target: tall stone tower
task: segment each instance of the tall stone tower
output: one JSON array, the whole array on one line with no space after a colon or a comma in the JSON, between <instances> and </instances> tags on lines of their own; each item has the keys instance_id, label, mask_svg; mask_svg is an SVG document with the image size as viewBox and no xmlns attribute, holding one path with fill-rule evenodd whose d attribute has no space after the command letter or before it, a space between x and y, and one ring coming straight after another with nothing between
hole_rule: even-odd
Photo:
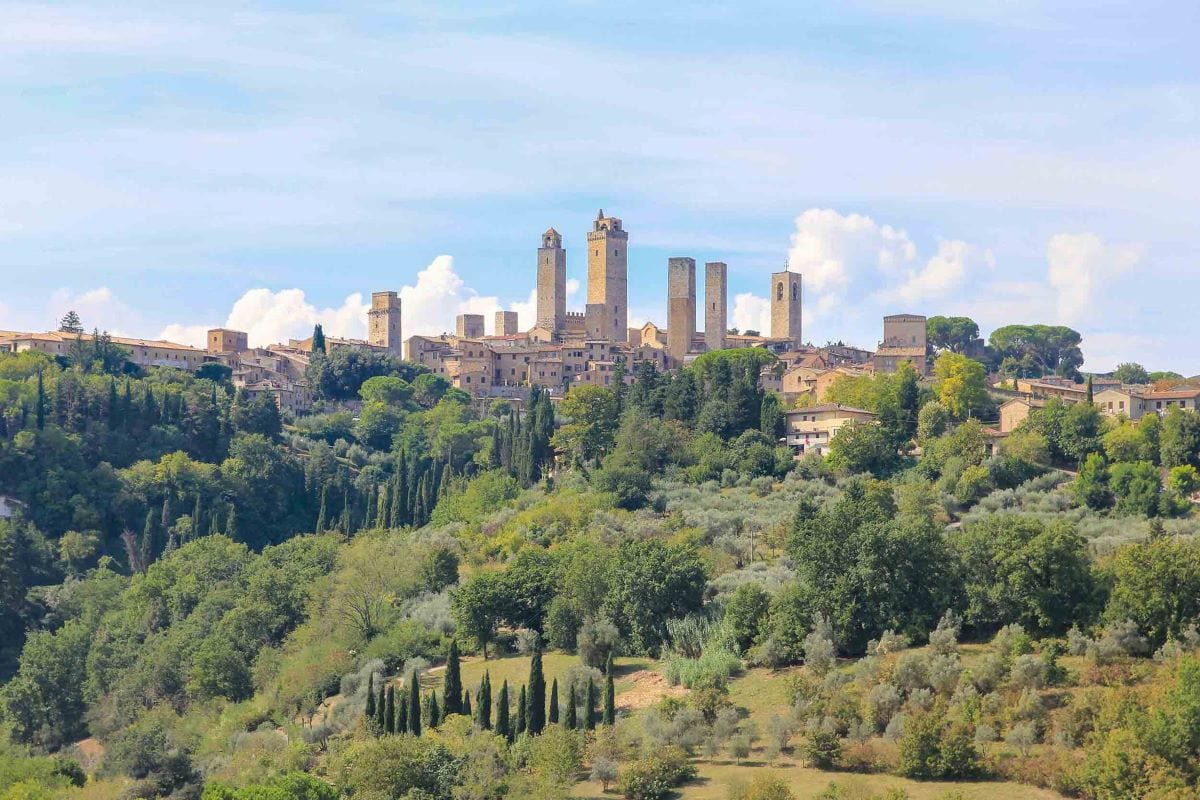
<instances>
[{"instance_id":1,"label":"tall stone tower","mask_svg":"<svg viewBox=\"0 0 1200 800\"><path fill-rule=\"evenodd\" d=\"M549 228L542 236L542 244L538 251L536 302L536 325L550 330L553 334L557 334L563 326L566 316L566 252L562 247L561 235L553 228Z\"/></svg>"},{"instance_id":2,"label":"tall stone tower","mask_svg":"<svg viewBox=\"0 0 1200 800\"><path fill-rule=\"evenodd\" d=\"M507 311L501 310L495 312L495 334L499 336L515 335L519 333L518 326L518 313L514 311Z\"/></svg>"},{"instance_id":3,"label":"tall stone tower","mask_svg":"<svg viewBox=\"0 0 1200 800\"><path fill-rule=\"evenodd\" d=\"M588 271L587 304L602 304L606 308L600 337L614 341L624 341L627 334L628 307L627 252L628 233L622 229L622 221L618 218L605 216L601 208L591 230L587 235L588 245Z\"/></svg>"},{"instance_id":4,"label":"tall stone tower","mask_svg":"<svg viewBox=\"0 0 1200 800\"><path fill-rule=\"evenodd\" d=\"M374 345L386 347L389 352L398 356L402 354L401 321L401 301L396 292L392 291L372 292L372 304L368 314L369 342Z\"/></svg>"},{"instance_id":5,"label":"tall stone tower","mask_svg":"<svg viewBox=\"0 0 1200 800\"><path fill-rule=\"evenodd\" d=\"M801 291L801 274L785 270L771 275L771 338L789 339L789 347L796 348L802 344Z\"/></svg>"},{"instance_id":6,"label":"tall stone tower","mask_svg":"<svg viewBox=\"0 0 1200 800\"><path fill-rule=\"evenodd\" d=\"M706 350L711 351L724 349L726 345L727 323L727 265L723 262L708 262L705 266L705 291L704 300L705 306L704 327Z\"/></svg>"},{"instance_id":7,"label":"tall stone tower","mask_svg":"<svg viewBox=\"0 0 1200 800\"><path fill-rule=\"evenodd\" d=\"M696 325L696 295L695 260L687 257L674 257L668 259L668 323L667 352L670 357L678 362L682 363L690 348Z\"/></svg>"},{"instance_id":8,"label":"tall stone tower","mask_svg":"<svg viewBox=\"0 0 1200 800\"><path fill-rule=\"evenodd\" d=\"M484 326L484 316L481 314L464 313L456 316L456 336L459 338L466 338L470 339L481 338L485 335Z\"/></svg>"}]
</instances>

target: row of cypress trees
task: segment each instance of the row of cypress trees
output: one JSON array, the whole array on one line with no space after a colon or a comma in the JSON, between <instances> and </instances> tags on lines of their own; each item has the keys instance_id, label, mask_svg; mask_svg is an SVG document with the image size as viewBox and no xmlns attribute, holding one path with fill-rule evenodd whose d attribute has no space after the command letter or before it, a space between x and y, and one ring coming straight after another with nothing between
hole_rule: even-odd
<instances>
[{"instance_id":1,"label":"row of cypress trees","mask_svg":"<svg viewBox=\"0 0 1200 800\"><path fill-rule=\"evenodd\" d=\"M440 707L435 692L429 692L422 701L418 677L415 670L408 679L408 691L397 700L394 686L374 688L374 675L369 678L365 716L366 724L378 734L406 733L419 736L424 728L436 728L445 717L455 713L471 717L481 730L491 730L511 741L524 734L539 735L547 724L561 724L568 729L593 730L598 724L615 725L615 690L611 654L608 659L602 709L597 708L597 687L593 681L588 681L583 697L578 697L573 683L569 688L561 715L557 678L551 684L548 709L540 643L536 645L531 658L529 682L520 688L515 717L511 713L512 699L507 679L502 683L495 704L495 719L493 724L493 690L489 670L484 676L476 693L473 711L470 692L462 688L460 652L456 641L452 639L449 650Z\"/></svg>"}]
</instances>

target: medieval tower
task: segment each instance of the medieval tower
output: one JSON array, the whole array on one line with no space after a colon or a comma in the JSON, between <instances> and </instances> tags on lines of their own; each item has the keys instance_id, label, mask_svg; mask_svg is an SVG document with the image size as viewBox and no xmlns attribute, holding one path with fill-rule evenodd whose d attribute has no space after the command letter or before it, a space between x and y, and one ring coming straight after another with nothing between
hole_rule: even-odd
<instances>
[{"instance_id":1,"label":"medieval tower","mask_svg":"<svg viewBox=\"0 0 1200 800\"><path fill-rule=\"evenodd\" d=\"M587 234L588 248L588 266L587 305L604 305L604 314L599 338L623 342L627 336L628 307L627 252L628 233L622 229L622 222L619 218L605 217L601 209L591 231Z\"/></svg>"},{"instance_id":2,"label":"medieval tower","mask_svg":"<svg viewBox=\"0 0 1200 800\"><path fill-rule=\"evenodd\" d=\"M396 292L392 291L372 292L372 303L368 315L369 342L374 345L384 347L391 353L399 356L402 352L401 321L401 301Z\"/></svg>"},{"instance_id":3,"label":"medieval tower","mask_svg":"<svg viewBox=\"0 0 1200 800\"><path fill-rule=\"evenodd\" d=\"M777 339L787 339L790 348L798 348L802 343L801 300L801 274L785 270L771 275L771 337Z\"/></svg>"},{"instance_id":4,"label":"medieval tower","mask_svg":"<svg viewBox=\"0 0 1200 800\"><path fill-rule=\"evenodd\" d=\"M542 236L542 244L538 251L536 302L536 326L548 329L553 336L560 331L566 319L566 252L562 246L561 236L554 228L550 228Z\"/></svg>"},{"instance_id":5,"label":"medieval tower","mask_svg":"<svg viewBox=\"0 0 1200 800\"><path fill-rule=\"evenodd\" d=\"M696 287L695 260L687 257L674 257L668 259L668 298L667 351L669 356L681 364L690 349L696 326Z\"/></svg>"},{"instance_id":6,"label":"medieval tower","mask_svg":"<svg viewBox=\"0 0 1200 800\"><path fill-rule=\"evenodd\" d=\"M723 262L708 262L705 266L705 288L704 301L705 305L704 324L705 344L708 351L724 349L726 345L727 323L727 265Z\"/></svg>"}]
</instances>

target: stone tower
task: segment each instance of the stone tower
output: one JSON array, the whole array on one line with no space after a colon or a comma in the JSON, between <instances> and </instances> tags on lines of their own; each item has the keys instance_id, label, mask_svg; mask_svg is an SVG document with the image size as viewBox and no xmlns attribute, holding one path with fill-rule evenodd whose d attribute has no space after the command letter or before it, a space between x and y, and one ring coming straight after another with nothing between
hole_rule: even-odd
<instances>
[{"instance_id":1,"label":"stone tower","mask_svg":"<svg viewBox=\"0 0 1200 800\"><path fill-rule=\"evenodd\" d=\"M587 304L600 304L606 308L601 331L601 338L613 341L623 341L627 335L628 308L627 252L628 233L622 229L622 221L618 218L604 216L602 208L593 225L593 230L587 234L588 248L588 271Z\"/></svg>"},{"instance_id":2,"label":"stone tower","mask_svg":"<svg viewBox=\"0 0 1200 800\"><path fill-rule=\"evenodd\" d=\"M549 228L542 236L542 244L538 251L536 302L536 326L546 328L556 335L561 330L566 318L566 252L562 247L561 235L553 228Z\"/></svg>"},{"instance_id":3,"label":"stone tower","mask_svg":"<svg viewBox=\"0 0 1200 800\"><path fill-rule=\"evenodd\" d=\"M519 330L518 313L514 311L506 311L502 310L495 312L495 334L499 336L504 336L518 334Z\"/></svg>"},{"instance_id":4,"label":"stone tower","mask_svg":"<svg viewBox=\"0 0 1200 800\"><path fill-rule=\"evenodd\" d=\"M705 266L705 304L704 327L706 350L711 351L724 349L726 345L727 323L727 265L723 262L708 262Z\"/></svg>"},{"instance_id":5,"label":"stone tower","mask_svg":"<svg viewBox=\"0 0 1200 800\"><path fill-rule=\"evenodd\" d=\"M668 319L667 354L676 361L682 363L690 348L696 325L696 295L695 260L687 257L674 257L668 259Z\"/></svg>"},{"instance_id":6,"label":"stone tower","mask_svg":"<svg viewBox=\"0 0 1200 800\"><path fill-rule=\"evenodd\" d=\"M465 313L456 316L456 336L459 338L465 338L472 339L481 338L485 335L484 328L484 316L481 314L475 314Z\"/></svg>"},{"instance_id":7,"label":"stone tower","mask_svg":"<svg viewBox=\"0 0 1200 800\"><path fill-rule=\"evenodd\" d=\"M372 292L372 304L368 313L369 333L369 342L374 345L385 347L389 352L398 356L402 354L401 321L401 301L396 292L392 291Z\"/></svg>"},{"instance_id":8,"label":"stone tower","mask_svg":"<svg viewBox=\"0 0 1200 800\"><path fill-rule=\"evenodd\" d=\"M798 348L802 343L801 302L801 274L785 270L771 275L771 338L787 339L789 348Z\"/></svg>"}]
</instances>

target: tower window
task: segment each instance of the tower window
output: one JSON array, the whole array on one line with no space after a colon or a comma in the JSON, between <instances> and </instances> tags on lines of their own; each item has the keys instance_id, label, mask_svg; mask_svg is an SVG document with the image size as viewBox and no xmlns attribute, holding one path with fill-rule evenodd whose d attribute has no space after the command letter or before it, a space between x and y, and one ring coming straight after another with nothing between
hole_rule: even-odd
<instances>
[{"instance_id":1,"label":"tower window","mask_svg":"<svg viewBox=\"0 0 1200 800\"><path fill-rule=\"evenodd\" d=\"M781 301L784 295L784 291L782 282L777 284L776 295L776 299Z\"/></svg>"}]
</instances>

